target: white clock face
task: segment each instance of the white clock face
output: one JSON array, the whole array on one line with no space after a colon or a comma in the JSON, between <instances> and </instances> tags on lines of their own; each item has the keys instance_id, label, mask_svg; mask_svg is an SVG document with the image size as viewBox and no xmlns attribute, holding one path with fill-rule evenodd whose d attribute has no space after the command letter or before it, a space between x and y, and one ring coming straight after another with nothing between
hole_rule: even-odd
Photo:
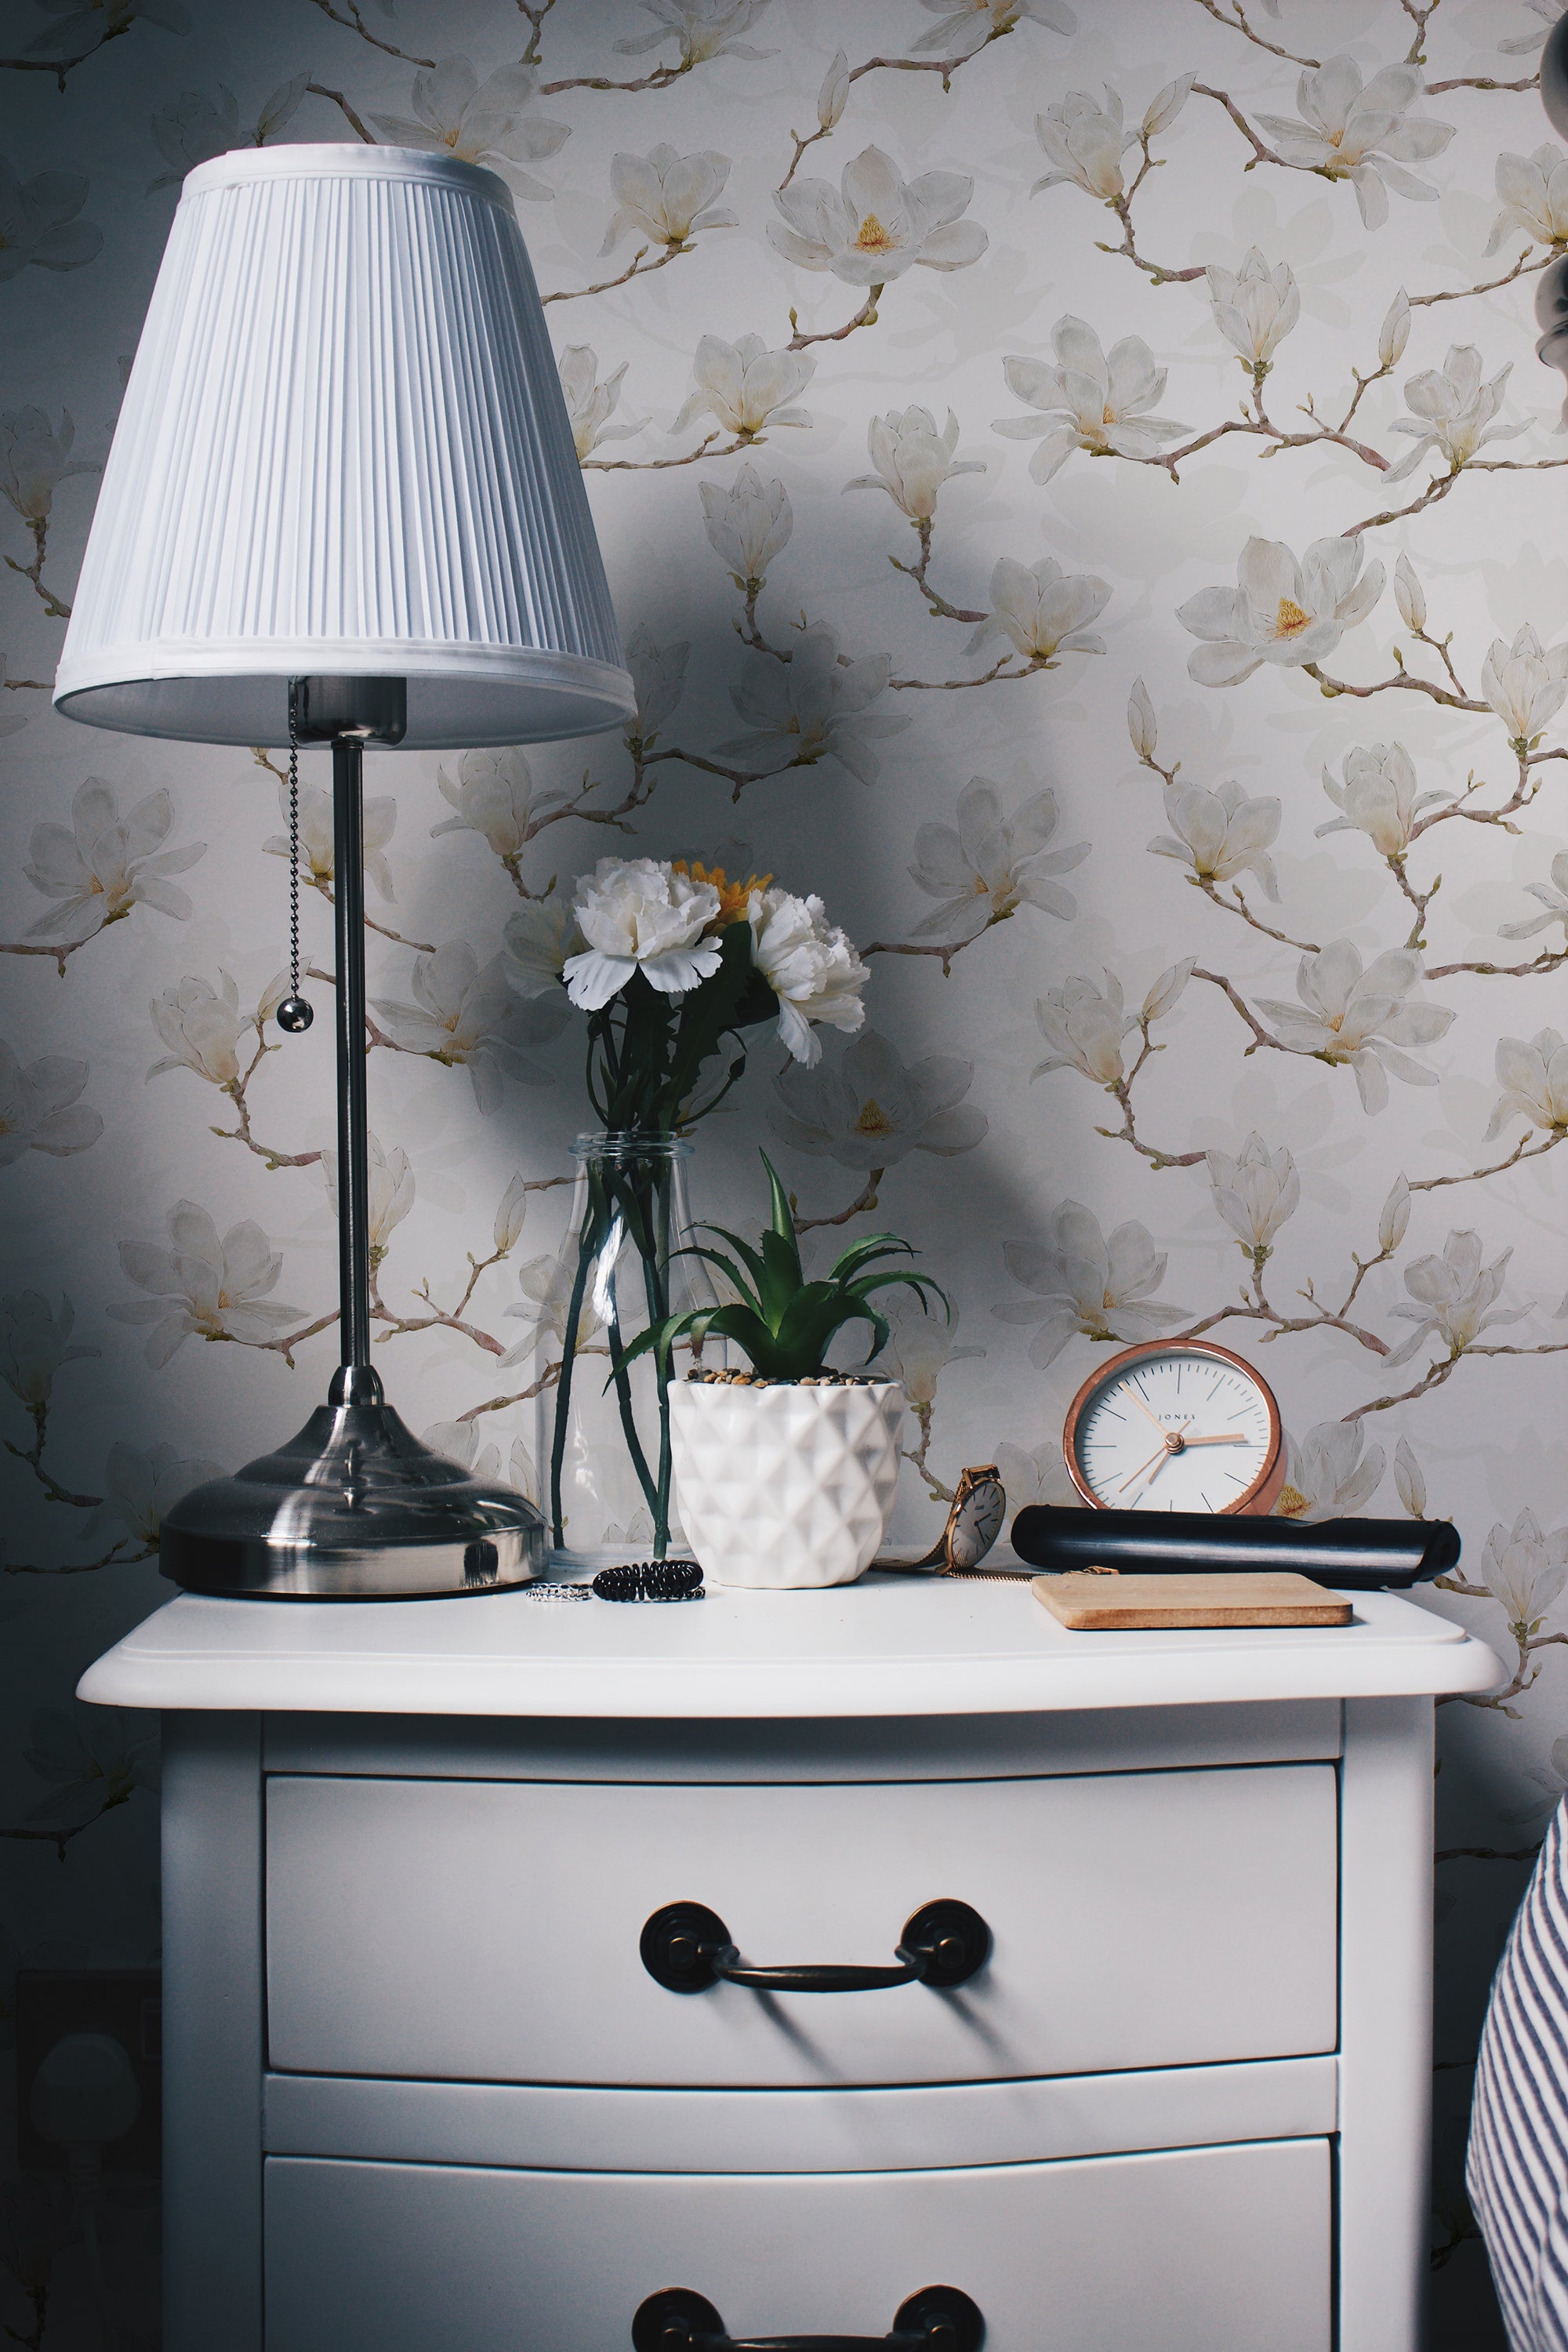
<instances>
[{"instance_id":1,"label":"white clock face","mask_svg":"<svg viewBox=\"0 0 1568 2352\"><path fill-rule=\"evenodd\" d=\"M1072 1443L1079 1474L1103 1508L1221 1514L1236 1508L1269 1465L1273 1438L1268 1400L1256 1379L1222 1357L1174 1348L1151 1350L1129 1364L1111 1368L1079 1409Z\"/></svg>"}]
</instances>

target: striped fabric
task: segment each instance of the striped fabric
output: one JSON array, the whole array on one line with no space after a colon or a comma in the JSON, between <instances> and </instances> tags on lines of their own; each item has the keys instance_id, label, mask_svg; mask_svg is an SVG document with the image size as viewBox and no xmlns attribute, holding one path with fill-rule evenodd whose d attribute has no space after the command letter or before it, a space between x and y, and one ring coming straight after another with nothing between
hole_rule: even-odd
<instances>
[{"instance_id":1,"label":"striped fabric","mask_svg":"<svg viewBox=\"0 0 1568 2352\"><path fill-rule=\"evenodd\" d=\"M1485 2242L1512 2352L1568 2352L1568 1888L1564 1799L1553 1817L1493 1984L1479 2060L1467 2168L1468 2194Z\"/></svg>"}]
</instances>

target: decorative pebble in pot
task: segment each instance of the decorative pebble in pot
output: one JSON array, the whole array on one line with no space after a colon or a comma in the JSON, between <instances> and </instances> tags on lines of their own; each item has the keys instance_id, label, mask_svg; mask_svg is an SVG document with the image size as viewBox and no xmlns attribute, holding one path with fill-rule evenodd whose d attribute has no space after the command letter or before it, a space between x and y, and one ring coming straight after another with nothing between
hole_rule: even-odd
<instances>
[{"instance_id":1,"label":"decorative pebble in pot","mask_svg":"<svg viewBox=\"0 0 1568 2352\"><path fill-rule=\"evenodd\" d=\"M763 1589L814 1588L852 1581L865 1570L886 1536L896 1488L905 1397L898 1382L829 1369L824 1360L834 1337L848 1323L864 1323L872 1334L867 1361L887 1344L889 1328L874 1302L877 1292L901 1285L951 1310L944 1294L930 1278L881 1263L893 1256L913 1256L911 1245L888 1234L872 1234L847 1246L820 1279L805 1276L789 1198L763 1152L772 1194L772 1222L755 1246L723 1227L707 1226L729 1249L693 1245L736 1295L729 1305L669 1318L640 1337L623 1360L651 1348L668 1356L678 1341L689 1338L699 1349L709 1336L732 1340L750 1360L751 1371L693 1370L669 1389L673 1463L681 1521L695 1557L714 1582Z\"/></svg>"}]
</instances>

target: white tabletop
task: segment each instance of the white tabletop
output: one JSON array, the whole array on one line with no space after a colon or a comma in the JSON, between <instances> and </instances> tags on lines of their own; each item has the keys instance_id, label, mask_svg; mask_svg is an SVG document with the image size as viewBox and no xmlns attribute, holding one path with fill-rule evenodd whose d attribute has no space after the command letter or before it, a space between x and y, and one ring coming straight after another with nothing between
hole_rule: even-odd
<instances>
[{"instance_id":1,"label":"white tabletop","mask_svg":"<svg viewBox=\"0 0 1568 2352\"><path fill-rule=\"evenodd\" d=\"M1150 1706L1479 1692L1504 1679L1497 1656L1457 1624L1390 1593L1357 1594L1349 1627L1091 1634L1068 1632L1017 1583L872 1576L851 1587L769 1594L712 1586L702 1601L661 1605L550 1601L516 1590L441 1601L356 1603L175 1599L138 1626L83 1675L78 1695L92 1703L141 1708L597 1718L793 1718L1047 1712Z\"/></svg>"}]
</instances>

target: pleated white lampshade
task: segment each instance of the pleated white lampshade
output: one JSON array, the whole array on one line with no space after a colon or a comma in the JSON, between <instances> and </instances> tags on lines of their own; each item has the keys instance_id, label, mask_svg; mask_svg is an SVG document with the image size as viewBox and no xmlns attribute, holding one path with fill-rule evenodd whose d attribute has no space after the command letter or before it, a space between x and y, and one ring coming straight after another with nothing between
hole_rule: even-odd
<instances>
[{"instance_id":1,"label":"pleated white lampshade","mask_svg":"<svg viewBox=\"0 0 1568 2352\"><path fill-rule=\"evenodd\" d=\"M186 176L106 467L57 679L56 707L88 722L153 737L277 746L288 742L288 680L306 674L399 677L407 680L406 748L447 748L562 738L619 725L636 708L551 347L510 191L495 174L448 157L364 145L306 145L226 152Z\"/></svg>"}]
</instances>

